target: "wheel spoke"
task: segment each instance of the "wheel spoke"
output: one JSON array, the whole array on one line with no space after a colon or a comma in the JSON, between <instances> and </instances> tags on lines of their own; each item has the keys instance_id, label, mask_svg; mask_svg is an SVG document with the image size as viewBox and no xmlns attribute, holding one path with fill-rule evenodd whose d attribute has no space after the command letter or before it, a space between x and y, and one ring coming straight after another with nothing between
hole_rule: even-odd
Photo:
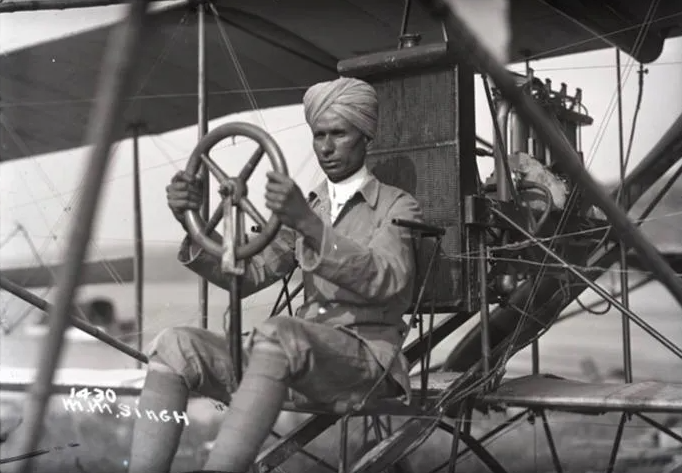
<instances>
[{"instance_id":1,"label":"wheel spoke","mask_svg":"<svg viewBox=\"0 0 682 473\"><path fill-rule=\"evenodd\" d=\"M215 229L222 218L224 213L223 208L223 203L221 203L216 209L208 222L205 230L205 234L210 237L211 234Z\"/></svg>"},{"instance_id":2,"label":"wheel spoke","mask_svg":"<svg viewBox=\"0 0 682 473\"><path fill-rule=\"evenodd\" d=\"M263 228L267 225L267 221L265 219L256 208L251 201L247 198L243 198L239 201L239 205L243 211L247 214L262 228Z\"/></svg>"},{"instance_id":3,"label":"wheel spoke","mask_svg":"<svg viewBox=\"0 0 682 473\"><path fill-rule=\"evenodd\" d=\"M229 184L230 179L228 175L206 154L202 154L201 157L202 160L212 174L214 175L221 185L225 186Z\"/></svg>"},{"instance_id":4,"label":"wheel spoke","mask_svg":"<svg viewBox=\"0 0 682 473\"><path fill-rule=\"evenodd\" d=\"M240 180L244 183L249 179L264 154L264 150L260 144L252 155L247 162L247 163L238 176Z\"/></svg>"}]
</instances>

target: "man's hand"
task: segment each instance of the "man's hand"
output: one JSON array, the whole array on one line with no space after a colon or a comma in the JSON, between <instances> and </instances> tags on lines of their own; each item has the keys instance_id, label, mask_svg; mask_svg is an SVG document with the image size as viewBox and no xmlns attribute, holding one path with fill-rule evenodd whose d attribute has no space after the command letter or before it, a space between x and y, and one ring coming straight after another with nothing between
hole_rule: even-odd
<instances>
[{"instance_id":1,"label":"man's hand","mask_svg":"<svg viewBox=\"0 0 682 473\"><path fill-rule=\"evenodd\" d=\"M184 171L180 171L173 176L170 184L166 188L168 205L174 216L184 227L185 223L184 213L188 210L199 210L203 201L203 195L201 183L197 178L188 174Z\"/></svg>"},{"instance_id":2,"label":"man's hand","mask_svg":"<svg viewBox=\"0 0 682 473\"><path fill-rule=\"evenodd\" d=\"M314 214L308 204L306 199L298 185L289 177L277 172L268 172L265 199L267 208L271 210L280 220L282 224L298 231Z\"/></svg>"}]
</instances>

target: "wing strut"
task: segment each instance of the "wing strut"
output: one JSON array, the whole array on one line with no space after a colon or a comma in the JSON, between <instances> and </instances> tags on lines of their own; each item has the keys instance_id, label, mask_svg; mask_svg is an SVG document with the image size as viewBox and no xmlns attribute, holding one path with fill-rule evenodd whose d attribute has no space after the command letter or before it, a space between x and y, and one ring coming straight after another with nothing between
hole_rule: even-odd
<instances>
[{"instance_id":1,"label":"wing strut","mask_svg":"<svg viewBox=\"0 0 682 473\"><path fill-rule=\"evenodd\" d=\"M89 166L84 177L84 191L71 226L64 266L60 272L55 303L49 322L50 327L40 361L37 375L26 402L26 428L20 431L19 451L33 452L39 443L47 406L53 387L53 379L60 357L66 328L69 324L69 314L81 277L81 267L88 248L103 182L110 156L110 148L124 112L124 95L132 85L136 63L136 50L142 42L149 5L149 0L130 2L126 20L115 30L102 66L96 104L91 114L87 143L91 143ZM31 470L32 458L11 470L26 473Z\"/></svg>"},{"instance_id":2,"label":"wing strut","mask_svg":"<svg viewBox=\"0 0 682 473\"><path fill-rule=\"evenodd\" d=\"M137 324L137 350L142 353L143 343L143 314L144 292L143 286L144 276L144 253L142 215L142 209L139 154L139 139L140 131L145 126L141 123L133 123L131 127L133 135L133 199L134 221L133 229L134 233L134 269L135 299L135 313ZM138 361L138 368L143 367Z\"/></svg>"},{"instance_id":3,"label":"wing strut","mask_svg":"<svg viewBox=\"0 0 682 473\"><path fill-rule=\"evenodd\" d=\"M197 99L198 125L198 140L201 140L208 130L207 98L206 51L206 11L208 6L203 0L197 5L198 39L197 87L198 95ZM199 302L201 318L201 328L208 329L208 281L200 276L199 281ZM200 179L203 185L203 203L200 212L203 220L208 222L210 203L209 188L210 182L208 168L204 165L200 171Z\"/></svg>"}]
</instances>

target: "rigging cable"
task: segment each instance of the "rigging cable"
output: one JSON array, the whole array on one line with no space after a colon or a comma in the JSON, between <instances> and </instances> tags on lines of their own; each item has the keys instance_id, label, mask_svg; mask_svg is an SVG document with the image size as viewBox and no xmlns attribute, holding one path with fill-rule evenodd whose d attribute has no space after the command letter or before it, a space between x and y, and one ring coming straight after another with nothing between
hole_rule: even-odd
<instances>
[{"instance_id":1,"label":"rigging cable","mask_svg":"<svg viewBox=\"0 0 682 473\"><path fill-rule=\"evenodd\" d=\"M643 43L643 38L653 22L653 17L658 5L659 0L654 0L648 10L644 21L641 26L637 36L633 50L636 53L641 47ZM554 238L563 230L567 222L568 217L578 200L577 187L574 187L571 192L568 198L560 220L554 233ZM525 305L526 312L535 296L538 289L540 280L543 275L542 271L534 280L531 287L531 293L528 298ZM600 131L605 129L605 125L613 114L614 111L613 104L616 94L613 94L609 107L610 111L607 111L607 116L600 126ZM594 159L595 153L601 142L599 138L592 146L590 151L591 157L585 166L589 167L590 162ZM543 264L547 262L548 254L543 257Z\"/></svg>"},{"instance_id":2,"label":"rigging cable","mask_svg":"<svg viewBox=\"0 0 682 473\"><path fill-rule=\"evenodd\" d=\"M638 95L633 116L627 152L625 159L625 167L627 168L631 154L634 137L636 128L637 120L641 106L643 94L644 82L643 78L644 74L648 73L648 70L643 68L643 66L640 62L639 72L638 89ZM606 233L595 248L593 254L597 251L604 245L605 245L611 233L611 226L609 226L610 230ZM616 201L620 201L624 190L622 182L616 196ZM628 205L633 205L633 203L629 203Z\"/></svg>"},{"instance_id":3,"label":"rigging cable","mask_svg":"<svg viewBox=\"0 0 682 473\"><path fill-rule=\"evenodd\" d=\"M167 55L170 50L170 46L186 20L187 14L185 14L173 31L172 37L168 41L164 50L157 58L147 74L141 82L137 92L138 95L145 86L151 77L152 72ZM62 220L76 204L80 197L78 191L84 187L84 176L80 181L70 200L66 202L61 201L61 206L63 211L53 224L49 233L52 233L51 238L56 239L55 230ZM122 279L121 275L118 272L103 256L102 250L97 243L93 241L90 245L94 254L101 256L100 261L105 269L116 283L120 284ZM31 155L30 150L11 125L0 116L0 123L13 138L16 144L22 149L26 155ZM54 183L38 161L31 159L30 161L36 168L51 191L53 197L58 197L63 194L58 193ZM111 144L111 155L115 154L121 142ZM43 244L39 252L42 253L47 250L48 241ZM51 269L47 267L54 279L57 277ZM43 217L48 228L50 227L45 217ZM32 199L32 202L37 202L37 199ZM47 293L52 289L48 288Z\"/></svg>"},{"instance_id":4,"label":"rigging cable","mask_svg":"<svg viewBox=\"0 0 682 473\"><path fill-rule=\"evenodd\" d=\"M629 162L631 155L632 148L636 126L638 116L641 106L643 94L643 89L644 75L648 73L648 69L645 69L642 63L640 63L639 67L638 76L638 93L631 129L628 146L626 154L625 164L626 168Z\"/></svg>"}]
</instances>

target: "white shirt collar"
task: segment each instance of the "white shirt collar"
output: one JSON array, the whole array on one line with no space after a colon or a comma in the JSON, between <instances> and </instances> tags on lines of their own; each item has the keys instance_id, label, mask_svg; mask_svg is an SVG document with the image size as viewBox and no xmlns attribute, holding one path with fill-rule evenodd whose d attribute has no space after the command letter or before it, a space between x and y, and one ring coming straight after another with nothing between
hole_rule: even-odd
<instances>
[{"instance_id":1,"label":"white shirt collar","mask_svg":"<svg viewBox=\"0 0 682 473\"><path fill-rule=\"evenodd\" d=\"M330 199L333 204L342 205L347 201L358 191L369 175L369 171L364 164L357 172L340 182L334 183L327 179L328 192Z\"/></svg>"}]
</instances>

